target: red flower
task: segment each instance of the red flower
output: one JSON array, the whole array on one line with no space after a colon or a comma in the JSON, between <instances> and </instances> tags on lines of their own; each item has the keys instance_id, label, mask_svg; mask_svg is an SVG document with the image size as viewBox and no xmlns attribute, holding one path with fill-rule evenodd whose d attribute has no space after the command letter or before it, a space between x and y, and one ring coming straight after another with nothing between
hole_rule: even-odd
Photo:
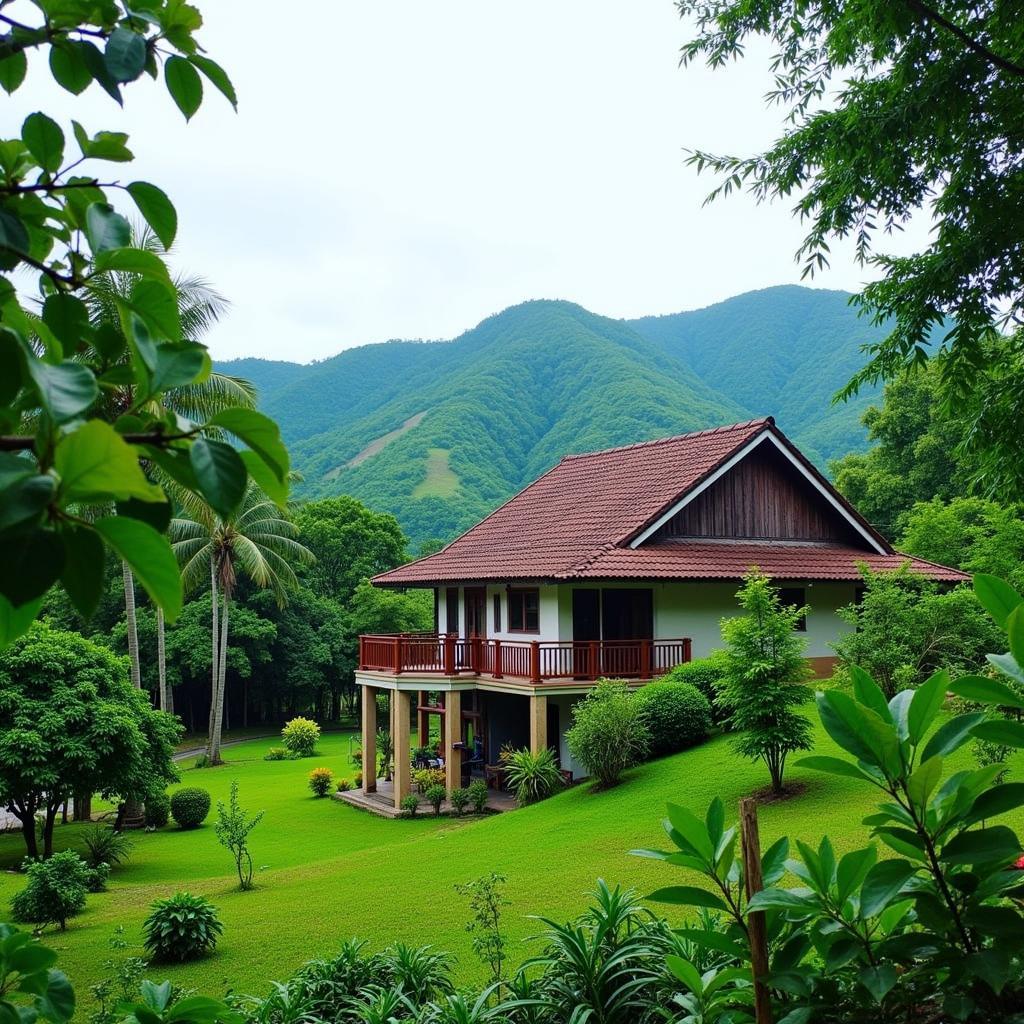
<instances>
[{"instance_id":1,"label":"red flower","mask_svg":"<svg viewBox=\"0 0 1024 1024\"><path fill-rule=\"evenodd\" d=\"M1015 869L1024 871L1024 853L1013 863L1012 867Z\"/></svg>"}]
</instances>

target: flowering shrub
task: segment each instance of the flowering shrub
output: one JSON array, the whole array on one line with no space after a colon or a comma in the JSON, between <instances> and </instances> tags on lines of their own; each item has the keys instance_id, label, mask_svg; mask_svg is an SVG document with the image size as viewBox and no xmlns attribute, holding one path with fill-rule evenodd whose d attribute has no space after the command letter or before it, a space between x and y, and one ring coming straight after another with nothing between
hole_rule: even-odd
<instances>
[{"instance_id":1,"label":"flowering shrub","mask_svg":"<svg viewBox=\"0 0 1024 1024\"><path fill-rule=\"evenodd\" d=\"M305 757L312 756L315 752L321 733L320 727L312 720L302 717L297 717L287 722L282 730L282 738L284 745L293 757Z\"/></svg>"},{"instance_id":2,"label":"flowering shrub","mask_svg":"<svg viewBox=\"0 0 1024 1024\"><path fill-rule=\"evenodd\" d=\"M333 782L333 774L330 768L324 767L317 767L310 772L308 778L308 785L317 798L326 796L330 792Z\"/></svg>"}]
</instances>

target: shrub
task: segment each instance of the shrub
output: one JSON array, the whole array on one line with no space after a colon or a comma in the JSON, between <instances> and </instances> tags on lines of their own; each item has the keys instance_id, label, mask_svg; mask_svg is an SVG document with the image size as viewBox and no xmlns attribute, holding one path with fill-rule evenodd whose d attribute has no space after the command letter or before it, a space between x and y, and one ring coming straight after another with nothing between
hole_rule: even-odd
<instances>
[{"instance_id":1,"label":"shrub","mask_svg":"<svg viewBox=\"0 0 1024 1024\"><path fill-rule=\"evenodd\" d=\"M336 792L345 792L350 791L353 787L352 783L346 778L338 778L336 786Z\"/></svg>"},{"instance_id":2,"label":"shrub","mask_svg":"<svg viewBox=\"0 0 1024 1024\"><path fill-rule=\"evenodd\" d=\"M470 797L468 789L459 787L452 790L449 797L452 808L456 816L461 816L464 812L470 801Z\"/></svg>"},{"instance_id":3,"label":"shrub","mask_svg":"<svg viewBox=\"0 0 1024 1024\"><path fill-rule=\"evenodd\" d=\"M284 747L273 747L268 749L263 758L266 761L282 761L286 759L288 755L288 750Z\"/></svg>"},{"instance_id":4,"label":"shrub","mask_svg":"<svg viewBox=\"0 0 1024 1024\"><path fill-rule=\"evenodd\" d=\"M282 740L289 753L296 757L305 757L312 756L315 752L321 733L320 727L312 720L302 717L297 717L287 722L282 730Z\"/></svg>"},{"instance_id":5,"label":"shrub","mask_svg":"<svg viewBox=\"0 0 1024 1024\"><path fill-rule=\"evenodd\" d=\"M209 792L198 787L185 787L175 792L171 798L171 813L176 823L183 829L190 829L199 827L207 817L211 806L211 798Z\"/></svg>"},{"instance_id":6,"label":"shrub","mask_svg":"<svg viewBox=\"0 0 1024 1024\"><path fill-rule=\"evenodd\" d=\"M407 814L408 817L414 817L420 805L420 799L418 795L414 794L409 794L400 801L400 809Z\"/></svg>"},{"instance_id":7,"label":"shrub","mask_svg":"<svg viewBox=\"0 0 1024 1024\"><path fill-rule=\"evenodd\" d=\"M353 784L354 788L361 788L363 784L363 776L362 772L356 772L353 778Z\"/></svg>"},{"instance_id":8,"label":"shrub","mask_svg":"<svg viewBox=\"0 0 1024 1024\"><path fill-rule=\"evenodd\" d=\"M620 780L623 771L640 762L646 755L650 740L640 704L623 683L600 680L596 688L573 707L573 724L566 734L569 749L575 759L582 763L600 787L612 786Z\"/></svg>"},{"instance_id":9,"label":"shrub","mask_svg":"<svg viewBox=\"0 0 1024 1024\"><path fill-rule=\"evenodd\" d=\"M308 779L308 785L318 799L324 797L330 792L333 782L333 774L330 768L322 766L313 769L309 774Z\"/></svg>"},{"instance_id":10,"label":"shrub","mask_svg":"<svg viewBox=\"0 0 1024 1024\"><path fill-rule=\"evenodd\" d=\"M413 781L421 793L425 794L431 787L438 785L444 785L446 781L446 775L443 769L434 768L418 769L413 774Z\"/></svg>"},{"instance_id":11,"label":"shrub","mask_svg":"<svg viewBox=\"0 0 1024 1024\"><path fill-rule=\"evenodd\" d=\"M157 829L166 826L170 818L171 802L170 797L164 792L157 792L146 797L144 809L145 822L146 828Z\"/></svg>"},{"instance_id":12,"label":"shrub","mask_svg":"<svg viewBox=\"0 0 1024 1024\"><path fill-rule=\"evenodd\" d=\"M15 921L44 925L55 923L64 931L68 919L77 915L85 906L90 878L90 869L76 851L66 850L51 856L48 860L26 862L27 885L11 901L12 915Z\"/></svg>"},{"instance_id":13,"label":"shrub","mask_svg":"<svg viewBox=\"0 0 1024 1024\"><path fill-rule=\"evenodd\" d=\"M522 806L545 798L561 786L563 782L553 750L545 749L535 754L525 748L512 752L505 760L505 776L508 787L514 791L518 803Z\"/></svg>"},{"instance_id":14,"label":"shrub","mask_svg":"<svg viewBox=\"0 0 1024 1024\"><path fill-rule=\"evenodd\" d=\"M219 843L231 852L235 862L241 890L252 889L253 862L248 849L248 835L262 820L264 812L259 812L251 817L238 803L238 780L232 780L228 806L218 800L215 832Z\"/></svg>"},{"instance_id":15,"label":"shrub","mask_svg":"<svg viewBox=\"0 0 1024 1024\"><path fill-rule=\"evenodd\" d=\"M111 871L111 866L104 861L92 867L88 867L86 873L86 887L90 893L97 893L106 891L106 884L109 878Z\"/></svg>"},{"instance_id":16,"label":"shrub","mask_svg":"<svg viewBox=\"0 0 1024 1024\"><path fill-rule=\"evenodd\" d=\"M717 703L728 669L727 655L723 650L717 650L705 657L679 664L654 683L668 682L689 684L696 687L710 704L712 720L717 726L723 724L728 716L727 711Z\"/></svg>"},{"instance_id":17,"label":"shrub","mask_svg":"<svg viewBox=\"0 0 1024 1024\"><path fill-rule=\"evenodd\" d=\"M443 785L433 785L426 791L424 795L427 801L433 808L435 816L439 816L441 812L441 806L446 798L447 792Z\"/></svg>"},{"instance_id":18,"label":"shrub","mask_svg":"<svg viewBox=\"0 0 1024 1024\"><path fill-rule=\"evenodd\" d=\"M700 743L706 739L712 723L711 708L706 698L694 685L663 681L649 684L637 692L634 697L642 709L644 723L650 736L649 756L656 757L678 752Z\"/></svg>"},{"instance_id":19,"label":"shrub","mask_svg":"<svg viewBox=\"0 0 1024 1024\"><path fill-rule=\"evenodd\" d=\"M111 867L127 860L133 844L126 834L104 825L99 825L84 834L83 840L85 847L84 859L88 867L95 868L104 863Z\"/></svg>"},{"instance_id":20,"label":"shrub","mask_svg":"<svg viewBox=\"0 0 1024 1024\"><path fill-rule=\"evenodd\" d=\"M478 779L471 783L468 792L470 800L474 813L481 814L485 812L487 803L489 796L489 791L485 781Z\"/></svg>"},{"instance_id":21,"label":"shrub","mask_svg":"<svg viewBox=\"0 0 1024 1024\"><path fill-rule=\"evenodd\" d=\"M146 951L156 960L168 962L183 962L201 957L214 949L223 927L217 916L216 909L206 899L183 891L165 899L155 901L143 926Z\"/></svg>"}]
</instances>

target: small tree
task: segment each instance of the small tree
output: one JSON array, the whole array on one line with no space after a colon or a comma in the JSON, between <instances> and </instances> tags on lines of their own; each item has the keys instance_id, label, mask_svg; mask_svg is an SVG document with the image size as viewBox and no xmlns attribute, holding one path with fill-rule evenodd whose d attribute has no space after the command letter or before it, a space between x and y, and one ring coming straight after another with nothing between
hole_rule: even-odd
<instances>
[{"instance_id":1,"label":"small tree","mask_svg":"<svg viewBox=\"0 0 1024 1024\"><path fill-rule=\"evenodd\" d=\"M573 707L573 724L565 735L571 755L583 764L601 788L616 785L625 770L643 760L649 748L650 737L643 718L643 710L624 683L600 680L596 688Z\"/></svg>"},{"instance_id":2,"label":"small tree","mask_svg":"<svg viewBox=\"0 0 1024 1024\"><path fill-rule=\"evenodd\" d=\"M313 756L321 733L319 725L312 720L299 716L288 721L282 729L282 740L290 755L297 758Z\"/></svg>"},{"instance_id":3,"label":"small tree","mask_svg":"<svg viewBox=\"0 0 1024 1024\"><path fill-rule=\"evenodd\" d=\"M472 918L466 925L466 931L470 933L473 951L491 971L490 983L497 984L503 981L505 954L507 942L501 930L501 915L503 907L510 904L504 896L503 887L507 880L503 874L492 872L472 882L454 886L458 894L469 898Z\"/></svg>"},{"instance_id":4,"label":"small tree","mask_svg":"<svg viewBox=\"0 0 1024 1024\"><path fill-rule=\"evenodd\" d=\"M62 931L66 929L68 919L78 914L85 906L89 880L89 868L76 851L65 850L44 861L28 862L26 869L28 882L25 888L15 895L11 905L15 920L40 925L57 923Z\"/></svg>"},{"instance_id":5,"label":"small tree","mask_svg":"<svg viewBox=\"0 0 1024 1024\"><path fill-rule=\"evenodd\" d=\"M220 843L231 852L234 858L240 883L240 889L244 891L252 888L253 862L248 847L248 835L261 821L265 812L261 811L251 817L238 805L238 780L233 780L231 784L229 802L226 807L222 800L217 802L217 820L215 824L215 832Z\"/></svg>"},{"instance_id":6,"label":"small tree","mask_svg":"<svg viewBox=\"0 0 1024 1024\"><path fill-rule=\"evenodd\" d=\"M809 749L811 745L811 723L794 709L813 698L805 682L812 675L804 656L805 642L795 630L798 620L805 616L808 609L781 606L777 592L765 575L755 570L747 575L737 596L746 615L722 621L722 635L726 645L727 670L719 699L730 714L730 724L739 733L734 740L734 749L743 756L764 761L770 772L773 792L782 793L786 755L795 750Z\"/></svg>"}]
</instances>

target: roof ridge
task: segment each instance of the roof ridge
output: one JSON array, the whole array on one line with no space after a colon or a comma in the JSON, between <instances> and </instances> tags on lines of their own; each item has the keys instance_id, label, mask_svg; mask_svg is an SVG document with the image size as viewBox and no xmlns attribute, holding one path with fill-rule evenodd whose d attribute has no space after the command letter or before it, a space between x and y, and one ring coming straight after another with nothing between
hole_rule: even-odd
<instances>
[{"instance_id":1,"label":"roof ridge","mask_svg":"<svg viewBox=\"0 0 1024 1024\"><path fill-rule=\"evenodd\" d=\"M561 462L582 459L607 454L651 447L683 440L729 432L763 425L767 426L776 424L773 416L765 416L756 418L746 421L693 431L688 433L676 435L586 452L569 454L562 457Z\"/></svg>"},{"instance_id":2,"label":"roof ridge","mask_svg":"<svg viewBox=\"0 0 1024 1024\"><path fill-rule=\"evenodd\" d=\"M583 559L569 566L558 573L556 578L571 578L577 575L587 567L592 565L611 550L616 550L617 546L614 542L609 541L603 543L593 550Z\"/></svg>"}]
</instances>

